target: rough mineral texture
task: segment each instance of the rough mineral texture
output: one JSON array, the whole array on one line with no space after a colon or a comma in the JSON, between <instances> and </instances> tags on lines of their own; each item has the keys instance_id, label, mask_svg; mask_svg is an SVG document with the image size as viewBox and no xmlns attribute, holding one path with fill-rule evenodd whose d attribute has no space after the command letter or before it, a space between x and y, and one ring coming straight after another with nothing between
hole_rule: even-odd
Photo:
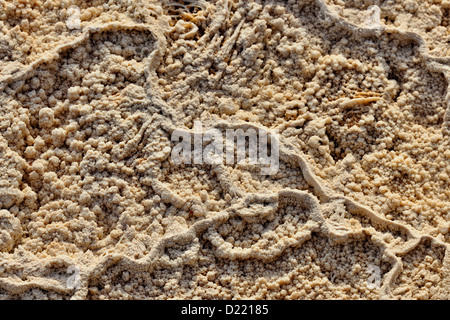
<instances>
[{"instance_id":1,"label":"rough mineral texture","mask_svg":"<svg viewBox=\"0 0 450 320\"><path fill-rule=\"evenodd\" d=\"M0 0L0 299L450 299L450 117L448 83L450 76L450 2L446 0L270 0L156 1ZM176 128L192 129L195 121L201 121L205 129L261 129L269 135L280 133L280 167L276 175L262 176L257 166L240 164L175 164L171 158L171 134ZM373 285L374 270L380 273L380 285Z\"/></svg>"}]
</instances>

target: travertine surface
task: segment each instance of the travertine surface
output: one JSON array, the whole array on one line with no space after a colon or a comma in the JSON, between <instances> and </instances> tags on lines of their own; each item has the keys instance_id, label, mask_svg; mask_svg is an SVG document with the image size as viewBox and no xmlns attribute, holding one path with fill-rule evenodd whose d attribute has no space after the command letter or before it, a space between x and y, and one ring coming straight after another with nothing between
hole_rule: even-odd
<instances>
[{"instance_id":1,"label":"travertine surface","mask_svg":"<svg viewBox=\"0 0 450 320\"><path fill-rule=\"evenodd\" d=\"M448 84L450 74L449 1L307 0L271 1L218 0L214 1L97 1L7 0L0 3L0 299L410 299L449 299L450 289L450 118ZM191 129L195 120L201 120L205 128L259 128L270 134L280 132L280 170L275 176L260 176L258 167L247 165L175 165L171 159L171 133L178 128ZM374 267L381 271L381 287L368 285Z\"/></svg>"}]
</instances>

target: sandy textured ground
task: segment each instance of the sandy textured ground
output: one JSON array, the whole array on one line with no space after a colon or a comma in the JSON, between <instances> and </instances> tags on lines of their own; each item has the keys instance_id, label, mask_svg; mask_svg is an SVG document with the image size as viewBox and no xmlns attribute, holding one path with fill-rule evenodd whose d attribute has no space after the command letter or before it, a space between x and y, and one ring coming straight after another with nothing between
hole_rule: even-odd
<instances>
[{"instance_id":1,"label":"sandy textured ground","mask_svg":"<svg viewBox=\"0 0 450 320\"><path fill-rule=\"evenodd\" d=\"M448 85L450 74L450 2L446 0L324 0L254 1L223 0L211 1L129 1L7 0L0 3L0 299L243 299L448 299L450 294L450 117ZM207 128L257 128L280 135L280 169L276 175L265 177L252 165L175 165L170 156L172 131L178 128L191 128L197 119ZM373 286L373 270L380 271L381 286Z\"/></svg>"}]
</instances>

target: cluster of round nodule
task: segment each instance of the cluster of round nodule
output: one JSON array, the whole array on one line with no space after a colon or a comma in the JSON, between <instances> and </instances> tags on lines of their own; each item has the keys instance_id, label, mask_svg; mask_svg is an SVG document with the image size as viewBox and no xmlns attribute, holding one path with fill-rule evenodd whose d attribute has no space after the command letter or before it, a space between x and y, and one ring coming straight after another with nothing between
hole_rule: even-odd
<instances>
[{"instance_id":1,"label":"cluster of round nodule","mask_svg":"<svg viewBox=\"0 0 450 320\"><path fill-rule=\"evenodd\" d=\"M433 55L438 56L447 56L450 54L447 43L448 37L447 32L450 25L450 19L449 15L450 9L450 1L446 0L428 1L423 2L416 0L388 1L387 2L372 0L352 1L330 0L323 1L331 6L332 10L344 18L354 23L364 26L370 13L370 6L376 6L379 8L381 25L398 28L420 34L426 41L428 47Z\"/></svg>"},{"instance_id":2,"label":"cluster of round nodule","mask_svg":"<svg viewBox=\"0 0 450 320\"><path fill-rule=\"evenodd\" d=\"M289 248L277 259L269 263L255 259L245 260L236 260L220 259L204 243L200 252L201 257L195 265L169 269L155 269L151 275L139 271L132 277L122 266L109 269L105 275L97 279L96 283L90 289L90 298L97 299L113 298L117 299L144 298L159 299L163 298L200 299L337 299L345 297L353 299L377 299L378 289L369 287L371 273L369 271L371 265L380 267L381 278L390 266L382 264L382 254L377 246L366 240L350 242L343 245L335 244L324 236L315 235L311 240L296 248Z\"/></svg>"},{"instance_id":3,"label":"cluster of round nodule","mask_svg":"<svg viewBox=\"0 0 450 320\"><path fill-rule=\"evenodd\" d=\"M0 98L3 103L0 147L2 151L1 167L0 207L7 210L1 211L1 249L6 261L2 272L13 274L20 272L17 266L21 264L27 274L41 279L37 287L46 287L46 277L59 283L57 291L67 290L65 281L68 276L66 264L60 265L58 256L63 256L79 266L95 264L96 258L108 253L123 238L134 240L142 227L152 222L154 216L146 213L156 211L162 220L166 210L160 198L156 197L150 187L138 183L140 177L134 176L138 162L131 158L136 148L135 138L148 117L147 113L130 111L129 106L142 103L145 96L146 77L144 73L149 54L154 50L155 39L148 27L119 26L112 17L103 16L100 20L92 19L86 28L95 23L99 26L86 32L71 31L64 39L65 47L58 48L58 39L53 39L50 31L47 40L52 46L39 46L40 37L22 26L1 35L7 37L21 28L36 40L40 55L29 54L27 62L13 56L13 61L31 65L24 75L11 75L0 94ZM117 246L117 253L123 252L137 259L149 253L145 246L154 239L145 237L129 246ZM33 8L17 8L6 13L19 17L42 8L45 19L52 19L52 15L45 8L54 6L48 1L45 6L38 4ZM5 254L17 248L34 255L37 260L32 262L24 256L15 259ZM82 21L89 19L89 6L80 3ZM45 260L50 271L42 273L43 268L28 268L30 263L42 264ZM7 15L1 27L8 28L16 24L15 19ZM152 142L163 144L162 133L155 129L160 136ZM128 252L137 243L140 252ZM11 60L0 54L3 63L8 64ZM153 226L158 236L160 224ZM56 11L63 19L65 10ZM111 7L115 14L118 8Z\"/></svg>"},{"instance_id":4,"label":"cluster of round nodule","mask_svg":"<svg viewBox=\"0 0 450 320\"><path fill-rule=\"evenodd\" d=\"M444 189L448 187L448 169L446 153L449 143L448 138L441 129L447 105L445 98L447 83L443 73L429 70L427 59L421 55L418 41L396 32L365 35L339 26L331 19L321 21L319 6L289 0L286 4L277 3L264 5L254 2L234 4L228 18L221 21L222 47L214 34L200 34L195 46L189 41L172 33L164 62L158 69L158 84L161 88L163 98L171 105L176 105L180 113L179 124L191 127L195 118L211 118L257 123L270 128L281 128L283 135L302 150L313 164L319 176L332 182L340 192L358 199L389 217L432 232L445 229L448 206ZM208 22L214 24L220 15L210 15L198 27ZM376 3L361 1L357 6L365 8ZM216 10L227 11L218 4ZM430 177L435 175L437 179L430 182ZM350 170L348 162L354 162Z\"/></svg>"},{"instance_id":5,"label":"cluster of round nodule","mask_svg":"<svg viewBox=\"0 0 450 320\"><path fill-rule=\"evenodd\" d=\"M154 21L154 17L163 10L159 4L148 2L138 5L136 3L111 0L106 2L97 0L91 1L76 0L50 1L43 1L15 2L11 0L5 0L0 5L0 28L2 32L0 36L0 67L7 69L9 65L15 68L19 66L25 66L39 59L44 55L49 53L57 46L74 40L81 35L83 28L93 24L100 25L118 21L123 24L127 22L146 23ZM79 9L80 28L73 28L70 23L71 16L74 12L73 8Z\"/></svg>"},{"instance_id":6,"label":"cluster of round nodule","mask_svg":"<svg viewBox=\"0 0 450 320\"><path fill-rule=\"evenodd\" d=\"M441 130L445 110L446 78L438 72L429 70L416 42L394 32L363 35L320 15L319 5L313 2L293 1L274 3L216 1L169 18L171 2L126 6L121 2L78 4L82 30L95 25L97 29L84 33L64 26L69 1L21 4L13 11L8 0L0 17L0 67L13 76L13 63L29 64L43 58L27 75L12 81L1 91L0 151L0 180L0 252L9 261L0 272L15 274L15 264L28 262L8 255L18 247L48 262L50 267L65 273L56 256L71 256L87 267L112 254L142 261L164 237L186 234L203 220L213 219L235 205L247 194L275 194L288 188L315 194L299 167L282 161L277 174L263 178L256 167L244 164L215 168L205 165L174 165L170 158L170 138L164 125L192 128L194 120L246 122L279 131L284 139L302 151L317 176L328 182L332 189L362 203L391 220L400 221L448 243L449 140ZM379 289L367 287L370 266L378 266L384 275L390 269L383 259L383 247L368 235L338 243L312 217L305 198L286 198L269 216L254 216L250 211L265 211L267 203L259 203L209 225L194 245L168 245L151 273L143 273L121 261L88 282L90 298L291 298L378 298ZM424 256L418 250L401 258L415 270L408 273L415 281L400 278L395 294L407 293L414 298L434 297L444 275L431 274L444 265L439 255ZM337 228L361 230L361 223L347 215L345 206L329 208L325 205L320 208L328 210ZM143 26L127 27L113 24L120 21L151 24L158 18L158 28L165 28L166 47L157 47L155 36ZM154 70L148 70L149 56L156 49L162 57ZM37 289L23 293L21 297L40 297L44 294ZM75 39L75 43L57 53L51 49ZM58 271L44 276L59 280ZM414 289L422 284L419 276L425 276L424 289ZM46 28L35 29L38 22Z\"/></svg>"}]
</instances>

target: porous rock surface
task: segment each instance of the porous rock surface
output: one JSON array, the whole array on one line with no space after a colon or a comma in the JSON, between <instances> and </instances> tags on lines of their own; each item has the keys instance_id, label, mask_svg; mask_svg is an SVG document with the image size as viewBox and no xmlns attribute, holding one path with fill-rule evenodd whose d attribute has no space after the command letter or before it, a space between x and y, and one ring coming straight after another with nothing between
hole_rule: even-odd
<instances>
[{"instance_id":1,"label":"porous rock surface","mask_svg":"<svg viewBox=\"0 0 450 320\"><path fill-rule=\"evenodd\" d=\"M448 41L449 1L305 0L269 1L220 0L206 1L97 1L0 0L0 299L449 299L450 286L449 271L450 219L450 118L448 88L450 57ZM195 120L201 120L206 129L253 128L280 135L280 170L273 176L261 176L257 167L250 165L175 165L170 156L172 132L178 128L192 129ZM370 286L373 268L380 270L380 286ZM76 287L67 285L75 267L79 278Z\"/></svg>"}]
</instances>

